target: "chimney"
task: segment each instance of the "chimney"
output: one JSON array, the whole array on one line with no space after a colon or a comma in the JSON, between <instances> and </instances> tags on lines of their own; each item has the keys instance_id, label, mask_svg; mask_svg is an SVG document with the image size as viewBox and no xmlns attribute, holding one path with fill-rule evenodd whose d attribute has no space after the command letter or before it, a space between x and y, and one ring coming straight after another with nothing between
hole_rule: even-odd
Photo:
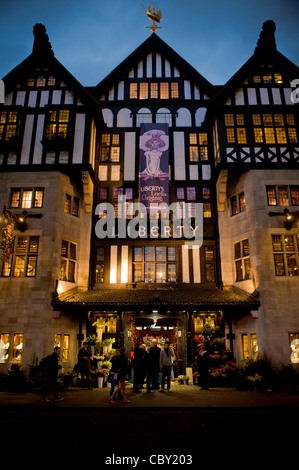
<instances>
[{"instance_id":1,"label":"chimney","mask_svg":"<svg viewBox=\"0 0 299 470\"><path fill-rule=\"evenodd\" d=\"M275 22L273 20L269 20L263 23L263 28L260 34L255 51L256 52L258 52L262 50L276 50L275 32L276 28Z\"/></svg>"},{"instance_id":2,"label":"chimney","mask_svg":"<svg viewBox=\"0 0 299 470\"><path fill-rule=\"evenodd\" d=\"M33 29L34 37L33 51L31 51L35 54L41 54L45 51L47 51L54 56L52 49L51 43L50 43L48 35L47 36L45 25L39 23L35 25Z\"/></svg>"}]
</instances>

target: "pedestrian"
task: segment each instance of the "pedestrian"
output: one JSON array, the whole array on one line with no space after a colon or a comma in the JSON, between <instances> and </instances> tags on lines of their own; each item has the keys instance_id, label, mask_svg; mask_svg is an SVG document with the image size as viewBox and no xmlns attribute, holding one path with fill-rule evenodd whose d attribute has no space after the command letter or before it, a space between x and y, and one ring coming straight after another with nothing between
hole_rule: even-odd
<instances>
[{"instance_id":1,"label":"pedestrian","mask_svg":"<svg viewBox=\"0 0 299 470\"><path fill-rule=\"evenodd\" d=\"M174 356L174 352L172 348L170 346L170 342L166 341L164 345L164 349L161 351L160 358L160 368L162 372L162 380L161 387L158 391L163 391L165 386L165 378L167 381L167 390L170 391L171 373L172 363L172 359Z\"/></svg>"},{"instance_id":2,"label":"pedestrian","mask_svg":"<svg viewBox=\"0 0 299 470\"><path fill-rule=\"evenodd\" d=\"M110 403L115 403L114 399L116 394L120 392L121 392L123 399L123 403L128 403L132 402L127 398L125 391L125 382L129 374L129 367L127 359L125 352L125 348L121 347L119 350L119 354L115 361L115 363L114 367L118 376L118 378L119 382L118 387L115 388L113 394L109 398Z\"/></svg>"},{"instance_id":3,"label":"pedestrian","mask_svg":"<svg viewBox=\"0 0 299 470\"><path fill-rule=\"evenodd\" d=\"M158 346L157 339L152 339L152 345L147 354L146 358L147 380L147 393L151 393L151 389L155 390L159 389L158 377L160 369L160 358L161 350Z\"/></svg>"},{"instance_id":4,"label":"pedestrian","mask_svg":"<svg viewBox=\"0 0 299 470\"><path fill-rule=\"evenodd\" d=\"M199 381L202 390L208 390L209 388L209 367L210 359L209 354L206 347L203 344L200 349L198 357L199 373L200 374Z\"/></svg>"},{"instance_id":5,"label":"pedestrian","mask_svg":"<svg viewBox=\"0 0 299 470\"><path fill-rule=\"evenodd\" d=\"M85 382L88 389L91 390L90 369L90 362L92 357L93 357L91 352L88 346L88 342L84 341L83 343L83 347L79 348L78 359L79 369L81 377L82 386L82 390L86 389L85 388Z\"/></svg>"},{"instance_id":6,"label":"pedestrian","mask_svg":"<svg viewBox=\"0 0 299 470\"><path fill-rule=\"evenodd\" d=\"M43 376L42 389L42 402L47 402L51 401L46 397L52 385L54 393L54 401L61 401L65 399L63 397L59 397L58 390L58 371L62 367L58 364L60 355L60 349L57 345L54 349L52 354L47 356L41 360L40 366L41 372Z\"/></svg>"},{"instance_id":7,"label":"pedestrian","mask_svg":"<svg viewBox=\"0 0 299 470\"><path fill-rule=\"evenodd\" d=\"M136 393L141 393L141 389L145 388L144 387L145 371L145 364L146 354L144 344L137 343L135 346L134 350L134 354L133 367L134 372L133 391Z\"/></svg>"},{"instance_id":8,"label":"pedestrian","mask_svg":"<svg viewBox=\"0 0 299 470\"><path fill-rule=\"evenodd\" d=\"M119 349L116 349L110 361L112 365L110 370L109 375L111 374L112 378L110 392L110 398L113 394L116 386L117 388L119 384L118 376L115 365L116 361L116 360L119 355L120 354ZM119 399L122 399L122 396L120 392L118 394Z\"/></svg>"}]
</instances>

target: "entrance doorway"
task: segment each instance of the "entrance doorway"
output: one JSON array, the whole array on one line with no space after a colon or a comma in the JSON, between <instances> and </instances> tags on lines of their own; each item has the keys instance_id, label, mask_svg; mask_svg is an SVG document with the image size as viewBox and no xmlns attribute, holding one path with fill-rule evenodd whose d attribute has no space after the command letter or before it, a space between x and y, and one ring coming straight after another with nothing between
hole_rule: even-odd
<instances>
[{"instance_id":1,"label":"entrance doorway","mask_svg":"<svg viewBox=\"0 0 299 470\"><path fill-rule=\"evenodd\" d=\"M131 318L131 351L133 351L136 344L144 344L146 351L152 346L152 340L156 338L159 347L163 349L166 341L170 341L170 347L174 350L175 358L173 365L174 376L178 376L179 370L178 364L181 362L180 353L178 346L178 320L174 318L159 318L155 319L148 317L144 317L140 318Z\"/></svg>"}]
</instances>

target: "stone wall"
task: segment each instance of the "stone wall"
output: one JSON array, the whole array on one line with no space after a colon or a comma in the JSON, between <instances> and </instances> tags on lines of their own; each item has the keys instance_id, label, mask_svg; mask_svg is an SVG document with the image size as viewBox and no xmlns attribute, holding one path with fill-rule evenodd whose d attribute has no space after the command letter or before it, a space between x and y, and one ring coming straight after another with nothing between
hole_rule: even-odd
<instances>
[{"instance_id":1,"label":"stone wall","mask_svg":"<svg viewBox=\"0 0 299 470\"><path fill-rule=\"evenodd\" d=\"M224 211L219 212L219 231L221 254L222 276L224 285L234 285L250 293L257 292L260 298L261 304L258 313L258 319L251 316L243 316L240 310L240 318L234 318L235 352L238 360L242 360L241 333L256 332L259 352L267 355L277 364L290 363L289 341L288 332L299 331L299 308L298 304L299 282L299 276L275 276L271 234L296 234L296 227L287 232L283 224L284 216L269 217L269 211L283 211L284 207L274 206L269 207L267 203L266 185L298 185L299 177L299 170L251 170L232 180L228 179L227 190L227 197ZM250 257L253 279L236 282L235 276L233 243L245 238L249 238ZM230 216L230 197L243 191L245 192L246 210L234 216ZM298 208L290 206L290 211Z\"/></svg>"}]
</instances>

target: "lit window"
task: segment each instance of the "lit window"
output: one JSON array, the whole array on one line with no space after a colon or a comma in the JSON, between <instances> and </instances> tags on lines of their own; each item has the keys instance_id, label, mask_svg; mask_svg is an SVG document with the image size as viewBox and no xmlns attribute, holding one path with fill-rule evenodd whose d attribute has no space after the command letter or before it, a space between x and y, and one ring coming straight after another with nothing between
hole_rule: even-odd
<instances>
[{"instance_id":1,"label":"lit window","mask_svg":"<svg viewBox=\"0 0 299 470\"><path fill-rule=\"evenodd\" d=\"M138 97L138 87L137 83L130 83L130 99L137 99Z\"/></svg>"},{"instance_id":2,"label":"lit window","mask_svg":"<svg viewBox=\"0 0 299 470\"><path fill-rule=\"evenodd\" d=\"M171 98L179 98L179 92L178 83L176 82L172 82L171 85Z\"/></svg>"},{"instance_id":3,"label":"lit window","mask_svg":"<svg viewBox=\"0 0 299 470\"><path fill-rule=\"evenodd\" d=\"M206 278L207 282L215 282L215 248L212 246L208 246L204 248L205 259L206 273Z\"/></svg>"},{"instance_id":4,"label":"lit window","mask_svg":"<svg viewBox=\"0 0 299 470\"><path fill-rule=\"evenodd\" d=\"M176 251L175 247L146 247L142 248L136 247L133 251L133 276L134 282L159 283L172 282L176 282Z\"/></svg>"},{"instance_id":5,"label":"lit window","mask_svg":"<svg viewBox=\"0 0 299 470\"><path fill-rule=\"evenodd\" d=\"M61 261L59 279L63 281L75 282L76 255L77 248L75 244L64 240L63 239L61 247Z\"/></svg>"},{"instance_id":6,"label":"lit window","mask_svg":"<svg viewBox=\"0 0 299 470\"><path fill-rule=\"evenodd\" d=\"M160 83L160 99L169 99L169 83L167 82L164 82Z\"/></svg>"},{"instance_id":7,"label":"lit window","mask_svg":"<svg viewBox=\"0 0 299 470\"><path fill-rule=\"evenodd\" d=\"M15 237L14 244L11 255L9 259L4 261L2 268L2 277L36 277L37 259L39 244L39 237L29 237L23 236L21 237Z\"/></svg>"},{"instance_id":8,"label":"lit window","mask_svg":"<svg viewBox=\"0 0 299 470\"><path fill-rule=\"evenodd\" d=\"M38 87L44 87L46 84L46 79L45 77L41 77L41 76L37 78L36 85Z\"/></svg>"},{"instance_id":9,"label":"lit window","mask_svg":"<svg viewBox=\"0 0 299 470\"><path fill-rule=\"evenodd\" d=\"M279 206L289 206L289 202L288 187L286 186L280 186L277 188L278 194L278 198Z\"/></svg>"},{"instance_id":10,"label":"lit window","mask_svg":"<svg viewBox=\"0 0 299 470\"><path fill-rule=\"evenodd\" d=\"M231 197L230 199L231 203L231 215L235 215L241 212L245 211L246 207L245 202L245 197L244 192L243 192L239 194Z\"/></svg>"},{"instance_id":11,"label":"lit window","mask_svg":"<svg viewBox=\"0 0 299 470\"><path fill-rule=\"evenodd\" d=\"M291 198L292 205L299 205L299 186L290 186L290 190Z\"/></svg>"},{"instance_id":12,"label":"lit window","mask_svg":"<svg viewBox=\"0 0 299 470\"><path fill-rule=\"evenodd\" d=\"M203 205L203 217L206 218L211 218L212 216L211 207L211 203L208 203L204 202Z\"/></svg>"},{"instance_id":13,"label":"lit window","mask_svg":"<svg viewBox=\"0 0 299 470\"><path fill-rule=\"evenodd\" d=\"M298 249L296 241L294 235L272 235L272 244L274 260L275 270L275 276L298 276Z\"/></svg>"},{"instance_id":14,"label":"lit window","mask_svg":"<svg viewBox=\"0 0 299 470\"><path fill-rule=\"evenodd\" d=\"M70 339L70 334L63 334L57 333L56 335L55 333L54 344L54 348L58 346L61 350L62 354L61 356L62 362L68 362L69 360Z\"/></svg>"},{"instance_id":15,"label":"lit window","mask_svg":"<svg viewBox=\"0 0 299 470\"><path fill-rule=\"evenodd\" d=\"M151 83L150 85L150 89L151 91L150 92L151 98L155 99L158 98L158 83Z\"/></svg>"},{"instance_id":16,"label":"lit window","mask_svg":"<svg viewBox=\"0 0 299 470\"><path fill-rule=\"evenodd\" d=\"M280 84L284 83L283 82L282 75L279 73L274 73L274 77L275 83Z\"/></svg>"},{"instance_id":17,"label":"lit window","mask_svg":"<svg viewBox=\"0 0 299 470\"><path fill-rule=\"evenodd\" d=\"M245 333L241 335L242 341L242 345L243 359L250 359L248 358L256 359L258 354L257 336L256 333Z\"/></svg>"},{"instance_id":18,"label":"lit window","mask_svg":"<svg viewBox=\"0 0 299 470\"><path fill-rule=\"evenodd\" d=\"M64 212L68 214L70 214L71 208L71 199L72 199L70 195L66 194L65 197L64 208Z\"/></svg>"},{"instance_id":19,"label":"lit window","mask_svg":"<svg viewBox=\"0 0 299 470\"><path fill-rule=\"evenodd\" d=\"M39 208L43 207L44 189L12 189L11 193L10 206L12 208L21 208L25 209L32 208Z\"/></svg>"},{"instance_id":20,"label":"lit window","mask_svg":"<svg viewBox=\"0 0 299 470\"><path fill-rule=\"evenodd\" d=\"M253 114L252 117L253 125L258 127L254 127L254 134L256 143L261 143L274 144L276 143L282 145L289 143L297 143L297 138L296 127L290 127L295 125L294 117L291 113L284 116L283 114L263 114L261 121L261 116L257 114ZM263 123L263 127L259 127L262 125L261 122Z\"/></svg>"},{"instance_id":21,"label":"lit window","mask_svg":"<svg viewBox=\"0 0 299 470\"><path fill-rule=\"evenodd\" d=\"M57 140L66 140L69 135L70 115L70 111L64 109L62 110L51 110L49 113L45 133L45 138L50 141Z\"/></svg>"},{"instance_id":22,"label":"lit window","mask_svg":"<svg viewBox=\"0 0 299 470\"><path fill-rule=\"evenodd\" d=\"M27 86L31 86L30 87L35 85L35 79L33 78L31 78L27 80Z\"/></svg>"},{"instance_id":23,"label":"lit window","mask_svg":"<svg viewBox=\"0 0 299 470\"><path fill-rule=\"evenodd\" d=\"M238 127L240 126L244 126L244 116L241 114L236 114L235 116L232 114L225 114L224 118L225 120L226 131L227 143L231 143L246 144L247 142L246 131L245 127Z\"/></svg>"},{"instance_id":24,"label":"lit window","mask_svg":"<svg viewBox=\"0 0 299 470\"><path fill-rule=\"evenodd\" d=\"M1 111L0 114L0 142L9 142L16 141L17 138L19 133L19 117L18 112L14 111Z\"/></svg>"},{"instance_id":25,"label":"lit window","mask_svg":"<svg viewBox=\"0 0 299 470\"><path fill-rule=\"evenodd\" d=\"M235 276L236 282L251 279L252 275L251 270L249 247L249 242L247 238L243 240L239 241L234 244L234 249L235 271Z\"/></svg>"},{"instance_id":26,"label":"lit window","mask_svg":"<svg viewBox=\"0 0 299 470\"><path fill-rule=\"evenodd\" d=\"M95 282L98 283L102 283L104 282L105 262L105 248L103 247L97 247L96 252L95 274Z\"/></svg>"},{"instance_id":27,"label":"lit window","mask_svg":"<svg viewBox=\"0 0 299 470\"><path fill-rule=\"evenodd\" d=\"M120 135L118 134L102 134L102 139L100 153L100 161L103 162L109 162L116 163L120 161Z\"/></svg>"},{"instance_id":28,"label":"lit window","mask_svg":"<svg viewBox=\"0 0 299 470\"><path fill-rule=\"evenodd\" d=\"M189 135L189 154L190 162L198 162L199 160L204 161L208 160L208 144L207 133L203 133L195 134L197 133L192 133L190 134Z\"/></svg>"},{"instance_id":29,"label":"lit window","mask_svg":"<svg viewBox=\"0 0 299 470\"><path fill-rule=\"evenodd\" d=\"M266 187L267 197L268 205L271 206L276 206L277 204L276 194L275 187L269 186Z\"/></svg>"},{"instance_id":30,"label":"lit window","mask_svg":"<svg viewBox=\"0 0 299 470\"><path fill-rule=\"evenodd\" d=\"M51 76L49 76L48 79L48 85L50 86L54 86L56 82L56 81L55 77Z\"/></svg>"},{"instance_id":31,"label":"lit window","mask_svg":"<svg viewBox=\"0 0 299 470\"><path fill-rule=\"evenodd\" d=\"M142 82L141 84L140 82L139 95L139 99L148 99L148 83L146 83Z\"/></svg>"}]
</instances>

